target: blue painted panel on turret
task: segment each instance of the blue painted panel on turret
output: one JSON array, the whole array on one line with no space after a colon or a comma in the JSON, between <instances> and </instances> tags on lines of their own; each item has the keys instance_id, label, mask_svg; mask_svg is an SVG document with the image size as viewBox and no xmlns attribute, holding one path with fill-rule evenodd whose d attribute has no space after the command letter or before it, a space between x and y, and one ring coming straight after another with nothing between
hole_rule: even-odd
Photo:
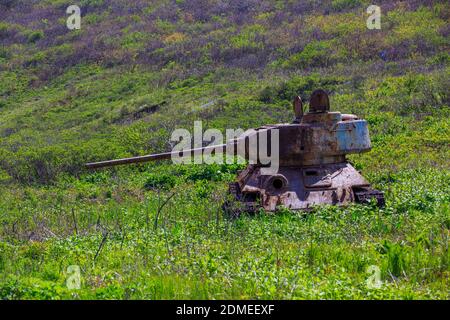
<instances>
[{"instance_id":1,"label":"blue painted panel on turret","mask_svg":"<svg viewBox=\"0 0 450 320\"><path fill-rule=\"evenodd\" d=\"M369 134L366 120L355 120L353 121L348 121L340 122L337 126L336 130L337 146L337 151L344 153L357 153L362 152L369 151L371 147Z\"/></svg>"}]
</instances>

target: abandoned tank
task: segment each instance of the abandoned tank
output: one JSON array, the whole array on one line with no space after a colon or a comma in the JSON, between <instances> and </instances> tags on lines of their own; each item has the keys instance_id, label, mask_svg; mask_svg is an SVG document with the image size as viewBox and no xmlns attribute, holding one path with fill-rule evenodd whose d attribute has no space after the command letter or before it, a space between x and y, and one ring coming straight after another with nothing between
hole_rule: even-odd
<instances>
[{"instance_id":1,"label":"abandoned tank","mask_svg":"<svg viewBox=\"0 0 450 320\"><path fill-rule=\"evenodd\" d=\"M309 103L309 110L305 113L301 97L296 97L293 102L295 117L293 123L270 125L266 125L259 128L247 130L244 134L222 145L122 159L85 164L87 168L99 168L125 164L136 163L187 156L204 151L225 152L245 158L249 163L243 171L239 172L236 181L229 185L229 198L224 205L224 210L230 215L234 216L244 212L254 212L262 208L267 211L275 211L281 207L293 210L309 210L314 206L326 204L343 206L353 202L367 203L374 199L379 207L384 205L384 193L372 188L369 182L346 160L346 155L370 151L371 145L367 122L354 115L330 111L329 97L325 91L319 89L312 93ZM277 156L276 171L262 159L258 151L261 146L261 140L265 149L272 153L276 150ZM258 141L256 149L251 147L251 141ZM269 137L277 136L276 141Z\"/></svg>"}]
</instances>

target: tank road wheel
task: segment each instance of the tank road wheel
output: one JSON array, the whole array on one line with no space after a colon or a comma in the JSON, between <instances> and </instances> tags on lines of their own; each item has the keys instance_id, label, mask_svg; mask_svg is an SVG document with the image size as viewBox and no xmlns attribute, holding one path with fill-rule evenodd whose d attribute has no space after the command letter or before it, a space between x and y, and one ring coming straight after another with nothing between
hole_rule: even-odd
<instances>
[{"instance_id":1,"label":"tank road wheel","mask_svg":"<svg viewBox=\"0 0 450 320\"><path fill-rule=\"evenodd\" d=\"M384 193L378 190L373 189L369 188L354 188L355 202L365 204L370 203L371 199L375 199L377 203L377 206L381 208L385 206L385 202Z\"/></svg>"},{"instance_id":2,"label":"tank road wheel","mask_svg":"<svg viewBox=\"0 0 450 320\"><path fill-rule=\"evenodd\" d=\"M240 217L242 213L253 213L256 211L257 207L255 202L249 200L246 196L242 194L239 184L236 182L234 183L230 183L229 186L228 196L224 203L222 207L225 216L229 219L235 219Z\"/></svg>"}]
</instances>

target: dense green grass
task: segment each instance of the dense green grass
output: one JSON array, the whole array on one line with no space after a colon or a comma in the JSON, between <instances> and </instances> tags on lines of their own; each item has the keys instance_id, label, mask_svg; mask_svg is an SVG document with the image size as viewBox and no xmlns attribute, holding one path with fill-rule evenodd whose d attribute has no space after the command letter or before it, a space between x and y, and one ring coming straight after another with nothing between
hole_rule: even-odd
<instances>
[{"instance_id":1,"label":"dense green grass","mask_svg":"<svg viewBox=\"0 0 450 320\"><path fill-rule=\"evenodd\" d=\"M174 187L175 195L157 216L158 209L169 194L143 191L138 186L145 182L119 175L103 181L101 176L90 176L83 182L70 182L64 187L14 191L21 200L22 210L10 211L2 218L3 224L11 227L2 229L1 269L4 275L0 291L3 298L144 298L148 299L195 298L313 298L349 299L374 298L407 299L418 298L447 299L449 255L448 246L450 175L438 170L408 170L400 174L372 177L373 181L387 193L387 208L354 206L344 209L330 207L318 209L309 214L282 212L273 215L261 214L232 221L222 219L220 205L224 191L221 182L204 183L202 179ZM68 265L80 265L82 272L82 290L70 292L65 285ZM366 282L370 275L367 270L371 265L379 266L383 283L381 289L368 289ZM155 172L167 172L159 168Z\"/></svg>"},{"instance_id":2,"label":"dense green grass","mask_svg":"<svg viewBox=\"0 0 450 320\"><path fill-rule=\"evenodd\" d=\"M382 2L382 31L367 31L364 16L367 1L345 0L319 2L259 1L250 4L251 11L227 1L225 14L216 13L220 4L205 0L201 10L185 1L138 1L125 12L122 2L113 0L81 1L86 12L80 32L64 29L65 1L48 1L16 7L17 1L0 13L0 213L0 299L116 298L121 299L228 299L449 299L450 158L448 4L440 0L430 5L396 1ZM175 128L193 129L193 121L202 119L204 128L249 128L292 120L291 99L300 93L305 101L313 90L321 87L330 92L332 110L356 114L368 121L373 148L370 152L348 158L379 190L385 191L387 206L381 210L374 206L320 207L309 213L282 211L272 214L262 213L233 220L224 219L221 208L227 188L241 165L174 165L164 162L87 173L82 166L83 162L171 150L170 135ZM81 267L82 289L70 291L66 285L69 265ZM382 284L379 289L367 287L371 266L379 267Z\"/></svg>"}]
</instances>

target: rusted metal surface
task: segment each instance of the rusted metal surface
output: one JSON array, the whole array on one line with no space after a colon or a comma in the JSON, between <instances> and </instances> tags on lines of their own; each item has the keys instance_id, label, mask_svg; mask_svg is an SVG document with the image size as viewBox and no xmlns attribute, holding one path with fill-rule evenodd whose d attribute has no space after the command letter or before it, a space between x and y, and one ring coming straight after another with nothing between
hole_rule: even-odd
<instances>
[{"instance_id":1,"label":"rusted metal surface","mask_svg":"<svg viewBox=\"0 0 450 320\"><path fill-rule=\"evenodd\" d=\"M88 163L84 165L88 169L95 169L116 166L120 165L140 163L152 161L163 160L171 159L174 155L181 157L191 157L194 153L212 150L216 152L223 152L225 151L227 144L222 145L208 146L208 147L172 152L171 152L133 157L120 159L110 160L98 162Z\"/></svg>"},{"instance_id":2,"label":"rusted metal surface","mask_svg":"<svg viewBox=\"0 0 450 320\"><path fill-rule=\"evenodd\" d=\"M326 204L333 205L344 205L354 202L366 203L374 198L379 206L384 206L384 198L383 193L372 189L369 183L346 159L347 154L366 152L371 149L371 145L367 123L354 115L335 112L330 112L329 98L323 90L317 90L311 96L309 112L304 114L301 100L298 96L293 103L295 118L293 124L283 124L263 127L247 131L236 143L243 143L248 136L261 134L265 131L278 130L280 139L279 149L280 167L276 175L262 175L261 170L262 166L257 164L246 169L238 175L237 182L230 191L236 200L244 204L245 212L252 208L263 208L267 211L275 211L282 207L294 210L310 210L313 206ZM228 208L232 216L236 215L236 209Z\"/></svg>"},{"instance_id":3,"label":"rusted metal surface","mask_svg":"<svg viewBox=\"0 0 450 320\"><path fill-rule=\"evenodd\" d=\"M165 159L170 159L173 155L190 156L200 151L213 150L217 152L228 152L254 161L239 174L235 183L230 184L229 193L234 200L226 202L224 208L233 216L243 211L254 211L261 207L270 212L282 207L297 210L309 210L313 206L322 204L343 205L353 202L364 203L374 198L380 206L384 205L384 197L382 193L371 188L369 183L346 159L347 154L366 152L371 149L371 145L367 122L354 115L331 112L328 95L322 90L317 90L311 95L309 112L304 113L301 97L295 98L293 105L295 116L293 123L287 124L268 125L248 130L241 136L222 145L189 150L92 163L87 164L87 168L95 168ZM249 140L256 138L261 142L261 137L273 135L275 130L279 137L279 168L276 174L262 174L264 166L258 154L255 158L249 147ZM271 139L266 139L266 150L272 150Z\"/></svg>"},{"instance_id":4,"label":"rusted metal surface","mask_svg":"<svg viewBox=\"0 0 450 320\"><path fill-rule=\"evenodd\" d=\"M321 112L319 113L328 112L330 109L330 104L328 95L324 90L320 89L319 89L315 91L314 91L311 97L310 102L310 107L309 112L312 113Z\"/></svg>"},{"instance_id":5,"label":"rusted metal surface","mask_svg":"<svg viewBox=\"0 0 450 320\"><path fill-rule=\"evenodd\" d=\"M371 186L349 163L344 162L342 163L321 165L317 166L303 166L281 167L277 175L265 176L261 174L260 168L256 168L249 174L246 172L240 174L238 178L240 190L243 194L256 194L255 196L261 200L261 204L267 211L275 211L279 205L290 209L299 210L299 209L306 210L311 208L312 206L321 204L340 205L355 201L354 190L361 190Z\"/></svg>"},{"instance_id":6,"label":"rusted metal surface","mask_svg":"<svg viewBox=\"0 0 450 320\"><path fill-rule=\"evenodd\" d=\"M295 116L294 123L300 123L302 119L304 111L303 110L303 105L302 100L300 96L298 96L294 99L293 106Z\"/></svg>"}]
</instances>

